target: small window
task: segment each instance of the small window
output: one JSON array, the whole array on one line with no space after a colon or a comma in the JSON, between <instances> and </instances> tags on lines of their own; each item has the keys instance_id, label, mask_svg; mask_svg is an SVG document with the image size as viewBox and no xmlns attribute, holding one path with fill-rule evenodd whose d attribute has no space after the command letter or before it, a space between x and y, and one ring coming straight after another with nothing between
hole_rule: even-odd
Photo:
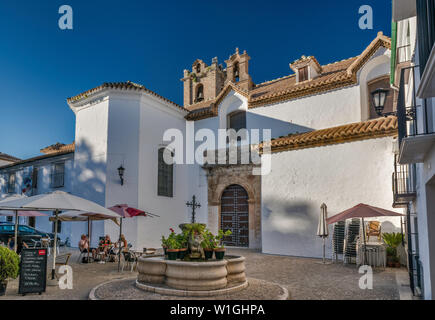
<instances>
[{"instance_id":1,"label":"small window","mask_svg":"<svg viewBox=\"0 0 435 320\"><path fill-rule=\"evenodd\" d=\"M16 181L16 176L15 172L9 174L8 183L8 193L15 193Z\"/></svg>"},{"instance_id":2,"label":"small window","mask_svg":"<svg viewBox=\"0 0 435 320\"><path fill-rule=\"evenodd\" d=\"M237 111L228 115L228 123L227 128L229 129L233 129L237 131L239 131L241 129L246 129L246 112L244 111Z\"/></svg>"},{"instance_id":3,"label":"small window","mask_svg":"<svg viewBox=\"0 0 435 320\"><path fill-rule=\"evenodd\" d=\"M200 73L201 71L201 66L199 62L196 66L196 73Z\"/></svg>"},{"instance_id":4,"label":"small window","mask_svg":"<svg viewBox=\"0 0 435 320\"><path fill-rule=\"evenodd\" d=\"M303 67L299 69L298 70L298 82L300 82L308 80L308 66L304 66L306 67Z\"/></svg>"},{"instance_id":5,"label":"small window","mask_svg":"<svg viewBox=\"0 0 435 320\"><path fill-rule=\"evenodd\" d=\"M160 148L158 151L158 195L161 196L173 197L173 164L167 164L164 160L164 154L165 148ZM173 152L171 156L174 156Z\"/></svg>"},{"instance_id":6,"label":"small window","mask_svg":"<svg viewBox=\"0 0 435 320\"><path fill-rule=\"evenodd\" d=\"M13 222L13 217L11 216L7 216L7 222Z\"/></svg>"},{"instance_id":7,"label":"small window","mask_svg":"<svg viewBox=\"0 0 435 320\"><path fill-rule=\"evenodd\" d=\"M37 189L38 175L38 168L36 167L34 167L32 173L32 189Z\"/></svg>"},{"instance_id":8,"label":"small window","mask_svg":"<svg viewBox=\"0 0 435 320\"><path fill-rule=\"evenodd\" d=\"M29 217L28 222L28 224L29 226L34 228L36 224L36 222L35 217Z\"/></svg>"},{"instance_id":9,"label":"small window","mask_svg":"<svg viewBox=\"0 0 435 320\"><path fill-rule=\"evenodd\" d=\"M51 182L52 188L56 188L63 187L64 185L64 179L65 165L62 161L62 163L55 163L52 168Z\"/></svg>"},{"instance_id":10,"label":"small window","mask_svg":"<svg viewBox=\"0 0 435 320\"><path fill-rule=\"evenodd\" d=\"M195 102L199 102L204 100L204 98L203 85L201 84L200 83L197 87L196 91L196 95Z\"/></svg>"}]
</instances>

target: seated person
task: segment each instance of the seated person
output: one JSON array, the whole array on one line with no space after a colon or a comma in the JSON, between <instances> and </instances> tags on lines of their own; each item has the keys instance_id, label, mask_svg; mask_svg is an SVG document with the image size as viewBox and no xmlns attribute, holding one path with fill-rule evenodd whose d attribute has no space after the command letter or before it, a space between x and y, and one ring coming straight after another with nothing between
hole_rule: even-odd
<instances>
[{"instance_id":1,"label":"seated person","mask_svg":"<svg viewBox=\"0 0 435 320\"><path fill-rule=\"evenodd\" d=\"M90 248L89 245L89 241L86 235L82 234L81 237L81 239L78 244L80 252L84 252L85 253L89 252L92 253L92 256L95 260L96 251L94 248Z\"/></svg>"},{"instance_id":2,"label":"seated person","mask_svg":"<svg viewBox=\"0 0 435 320\"><path fill-rule=\"evenodd\" d=\"M115 247L118 247L118 244L120 241L121 245L121 250L125 252L128 251L128 246L127 241L124 235L125 234L121 234L119 241L117 243L115 243Z\"/></svg>"},{"instance_id":3,"label":"seated person","mask_svg":"<svg viewBox=\"0 0 435 320\"><path fill-rule=\"evenodd\" d=\"M109 235L106 235L103 240L100 241L98 250L99 250L100 254L101 252L105 255L104 256L108 254L108 252L111 247L112 243Z\"/></svg>"},{"instance_id":4,"label":"seated person","mask_svg":"<svg viewBox=\"0 0 435 320\"><path fill-rule=\"evenodd\" d=\"M27 244L23 241L18 241L17 248L17 254L20 254L23 247L25 248L29 248ZM8 239L8 243L7 245L10 250L14 251L15 247L15 241L13 237L11 237Z\"/></svg>"}]
</instances>

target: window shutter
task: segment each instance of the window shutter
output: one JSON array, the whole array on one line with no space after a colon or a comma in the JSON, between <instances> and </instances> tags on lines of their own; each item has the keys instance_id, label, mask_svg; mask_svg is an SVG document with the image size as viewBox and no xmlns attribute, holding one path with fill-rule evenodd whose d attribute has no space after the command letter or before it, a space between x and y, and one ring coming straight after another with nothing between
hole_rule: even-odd
<instances>
[{"instance_id":1,"label":"window shutter","mask_svg":"<svg viewBox=\"0 0 435 320\"><path fill-rule=\"evenodd\" d=\"M173 195L173 164L166 164L163 157L165 148L160 148L158 151L158 195L172 197Z\"/></svg>"}]
</instances>

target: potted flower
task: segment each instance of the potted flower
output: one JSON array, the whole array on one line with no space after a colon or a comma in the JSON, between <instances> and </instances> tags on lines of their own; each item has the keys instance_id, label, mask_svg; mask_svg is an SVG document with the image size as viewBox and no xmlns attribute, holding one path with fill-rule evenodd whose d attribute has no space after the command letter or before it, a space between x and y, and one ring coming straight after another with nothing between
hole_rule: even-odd
<instances>
[{"instance_id":1,"label":"potted flower","mask_svg":"<svg viewBox=\"0 0 435 320\"><path fill-rule=\"evenodd\" d=\"M179 245L178 242L175 237L171 238L170 236L167 241L168 245L167 251L168 259L171 260L176 260L178 256L179 249Z\"/></svg>"},{"instance_id":2,"label":"potted flower","mask_svg":"<svg viewBox=\"0 0 435 320\"><path fill-rule=\"evenodd\" d=\"M218 234L215 238L219 245L217 248L214 248L215 256L217 260L222 260L225 254L226 249L224 246L223 242L223 238L232 234L233 233L229 230L228 229L225 233L222 229L220 230L219 230Z\"/></svg>"},{"instance_id":3,"label":"potted flower","mask_svg":"<svg viewBox=\"0 0 435 320\"><path fill-rule=\"evenodd\" d=\"M5 295L7 284L7 279L9 278L13 279L17 278L19 270L19 256L13 251L6 247L0 246L0 296Z\"/></svg>"},{"instance_id":4,"label":"potted flower","mask_svg":"<svg viewBox=\"0 0 435 320\"><path fill-rule=\"evenodd\" d=\"M215 237L209 230L205 230L203 233L203 237L204 239L201 243L201 245L204 251L205 259L212 259L214 250L216 247L216 241Z\"/></svg>"},{"instance_id":5,"label":"potted flower","mask_svg":"<svg viewBox=\"0 0 435 320\"><path fill-rule=\"evenodd\" d=\"M171 227L170 229L171 233L168 237L166 241L167 248L166 250L168 257L169 260L176 260L178 256L179 246L179 244L177 240L176 235L173 229Z\"/></svg>"},{"instance_id":6,"label":"potted flower","mask_svg":"<svg viewBox=\"0 0 435 320\"><path fill-rule=\"evenodd\" d=\"M187 232L183 231L182 233L176 235L176 239L178 243L179 247L178 255L178 259L183 260L186 254L187 254L188 248L188 243L189 235Z\"/></svg>"},{"instance_id":7,"label":"potted flower","mask_svg":"<svg viewBox=\"0 0 435 320\"><path fill-rule=\"evenodd\" d=\"M164 251L164 254L166 257L167 253L167 240L162 234L161 240L161 244Z\"/></svg>"},{"instance_id":8,"label":"potted flower","mask_svg":"<svg viewBox=\"0 0 435 320\"><path fill-rule=\"evenodd\" d=\"M384 233L382 236L384 241L387 246L386 250L387 254L387 265L390 267L400 267L400 262L399 258L397 254L397 248L400 244L402 241L402 237L401 233L397 233L393 232L394 233Z\"/></svg>"}]
</instances>

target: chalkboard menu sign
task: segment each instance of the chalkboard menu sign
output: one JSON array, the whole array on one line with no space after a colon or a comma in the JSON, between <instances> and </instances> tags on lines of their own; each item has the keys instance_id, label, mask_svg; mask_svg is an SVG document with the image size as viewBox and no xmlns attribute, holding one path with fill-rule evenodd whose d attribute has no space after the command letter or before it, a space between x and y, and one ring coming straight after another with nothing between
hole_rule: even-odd
<instances>
[{"instance_id":1,"label":"chalkboard menu sign","mask_svg":"<svg viewBox=\"0 0 435 320\"><path fill-rule=\"evenodd\" d=\"M34 293L40 293L45 292L46 288L46 281L47 259L47 250L44 248L32 248L27 249L23 248L21 252L20 274L19 283L19 294Z\"/></svg>"}]
</instances>

